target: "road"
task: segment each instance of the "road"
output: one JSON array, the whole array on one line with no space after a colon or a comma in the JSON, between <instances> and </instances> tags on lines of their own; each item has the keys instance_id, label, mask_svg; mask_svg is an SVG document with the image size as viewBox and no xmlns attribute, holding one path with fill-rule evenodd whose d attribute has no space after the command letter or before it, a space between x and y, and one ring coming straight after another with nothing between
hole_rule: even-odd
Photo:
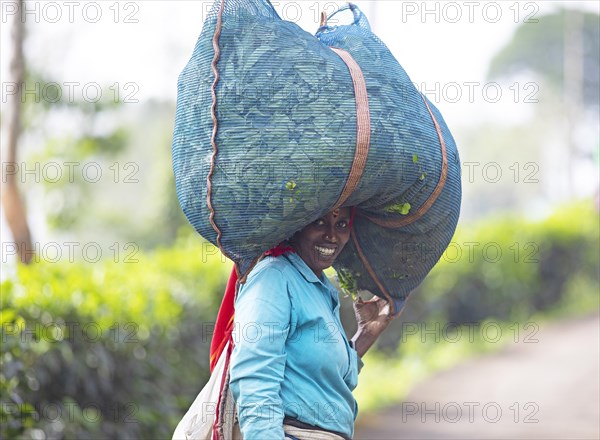
<instances>
[{"instance_id":1,"label":"road","mask_svg":"<svg viewBox=\"0 0 600 440\"><path fill-rule=\"evenodd\" d=\"M501 351L471 360L432 377L415 387L402 404L365 419L356 430L354 440L413 439L542 439L600 439L600 314L595 313L583 318L541 325L534 342L521 340L505 347Z\"/></svg>"}]
</instances>

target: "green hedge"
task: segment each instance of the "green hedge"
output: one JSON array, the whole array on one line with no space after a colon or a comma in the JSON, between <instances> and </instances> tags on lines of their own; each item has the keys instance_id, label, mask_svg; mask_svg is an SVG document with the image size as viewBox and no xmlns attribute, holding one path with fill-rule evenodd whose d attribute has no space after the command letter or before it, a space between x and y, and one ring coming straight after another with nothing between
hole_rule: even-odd
<instances>
[{"instance_id":1,"label":"green hedge","mask_svg":"<svg viewBox=\"0 0 600 440\"><path fill-rule=\"evenodd\" d=\"M46 438L96 439L101 438L170 438L175 424L208 377L208 353L212 329L208 323L214 321L227 276L229 265L223 263L211 247L194 238L181 241L171 249L160 250L151 255L139 255L137 263L119 264L109 261L96 264L43 263L18 268L18 281L5 281L2 286L2 372L0 378L1 438L44 438L39 431L43 431Z\"/></svg>"},{"instance_id":2,"label":"green hedge","mask_svg":"<svg viewBox=\"0 0 600 440\"><path fill-rule=\"evenodd\" d=\"M560 314L571 310L575 312L599 308L598 292L600 284L600 219L598 211L592 202L586 201L565 206L546 219L535 222L512 217L500 218L473 225L461 225L444 256L417 290L412 293L402 314L382 336L379 346L385 350L395 350L399 335L407 323L426 322L444 324L473 324L489 319L504 322L521 322L540 312Z\"/></svg>"},{"instance_id":3,"label":"green hedge","mask_svg":"<svg viewBox=\"0 0 600 440\"><path fill-rule=\"evenodd\" d=\"M138 256L138 263L40 263L19 269L16 277L2 283L2 333L0 389L0 437L8 438L169 438L177 422L208 378L208 349L214 321L230 267L205 243L192 237L179 240L173 247ZM589 203L568 206L541 223L509 218L485 222L474 227L462 225L448 252L408 303L405 312L382 337L380 347L392 352L399 341L398 335L407 323L436 322L473 323L489 319L522 321L540 311L585 310L598 307L599 263L598 249L600 245L598 213ZM343 317L352 333L351 300L343 302ZM455 357L453 353L444 351L444 357Z\"/></svg>"}]
</instances>

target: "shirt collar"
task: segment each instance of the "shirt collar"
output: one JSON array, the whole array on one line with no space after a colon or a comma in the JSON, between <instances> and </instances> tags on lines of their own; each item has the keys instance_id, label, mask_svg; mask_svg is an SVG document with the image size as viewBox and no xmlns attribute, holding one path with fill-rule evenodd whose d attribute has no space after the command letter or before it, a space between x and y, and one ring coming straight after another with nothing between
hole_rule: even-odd
<instances>
[{"instance_id":1,"label":"shirt collar","mask_svg":"<svg viewBox=\"0 0 600 440\"><path fill-rule=\"evenodd\" d=\"M300 273L308 282L315 283L319 283L323 284L323 281L318 278L317 276L297 253L287 253L286 256L291 263ZM327 278L326 277L323 273L323 277Z\"/></svg>"},{"instance_id":2,"label":"shirt collar","mask_svg":"<svg viewBox=\"0 0 600 440\"><path fill-rule=\"evenodd\" d=\"M325 274L322 272L322 279L319 278L297 253L287 253L286 256L288 260L299 272L305 280L311 283L319 284L329 292L333 299L335 307L339 307L338 291Z\"/></svg>"}]
</instances>

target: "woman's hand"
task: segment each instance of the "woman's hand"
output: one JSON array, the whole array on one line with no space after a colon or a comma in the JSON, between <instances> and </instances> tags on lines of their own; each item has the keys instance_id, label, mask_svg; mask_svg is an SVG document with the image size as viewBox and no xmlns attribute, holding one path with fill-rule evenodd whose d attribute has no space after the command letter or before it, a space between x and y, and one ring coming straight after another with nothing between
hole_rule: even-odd
<instances>
[{"instance_id":1,"label":"woman's hand","mask_svg":"<svg viewBox=\"0 0 600 440\"><path fill-rule=\"evenodd\" d=\"M368 301L364 301L359 297L353 304L359 332L361 330L366 333L371 334L377 337L385 330L393 318L390 314L390 306L387 301L379 297L375 297Z\"/></svg>"},{"instance_id":2,"label":"woman's hand","mask_svg":"<svg viewBox=\"0 0 600 440\"><path fill-rule=\"evenodd\" d=\"M379 297L375 297L368 301L364 301L360 298L353 303L354 310L358 327L357 334L352 338L356 351L361 358L396 316L390 315L390 304L385 300Z\"/></svg>"}]
</instances>

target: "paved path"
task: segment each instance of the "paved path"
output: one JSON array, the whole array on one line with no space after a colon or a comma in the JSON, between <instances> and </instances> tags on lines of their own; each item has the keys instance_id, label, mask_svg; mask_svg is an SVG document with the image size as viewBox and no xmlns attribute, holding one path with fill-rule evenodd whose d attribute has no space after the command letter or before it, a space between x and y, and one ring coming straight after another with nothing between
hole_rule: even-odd
<instances>
[{"instance_id":1,"label":"paved path","mask_svg":"<svg viewBox=\"0 0 600 440\"><path fill-rule=\"evenodd\" d=\"M594 314L584 318L544 325L536 335L537 343L514 343L495 353L472 360L435 376L414 388L403 404L384 411L363 421L355 433L355 440L408 439L600 439L600 314Z\"/></svg>"}]
</instances>

